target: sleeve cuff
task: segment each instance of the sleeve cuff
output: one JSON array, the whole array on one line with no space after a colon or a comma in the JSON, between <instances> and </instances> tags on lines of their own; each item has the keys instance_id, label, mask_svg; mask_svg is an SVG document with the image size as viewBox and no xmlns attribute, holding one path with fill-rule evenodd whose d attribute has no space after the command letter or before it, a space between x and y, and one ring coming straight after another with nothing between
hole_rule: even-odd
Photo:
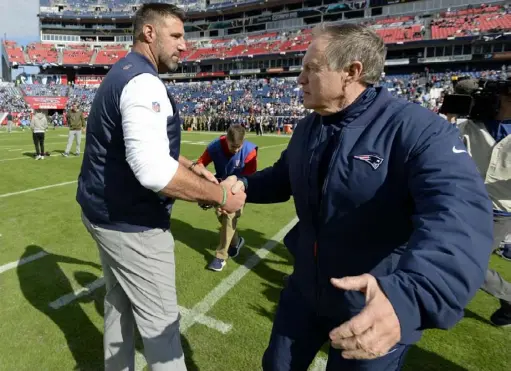
<instances>
[{"instance_id":1,"label":"sleeve cuff","mask_svg":"<svg viewBox=\"0 0 511 371\"><path fill-rule=\"evenodd\" d=\"M149 183L146 188L153 190L155 192L159 192L163 190L172 180L176 173L179 166L179 163L171 157L169 157L169 160L164 162L161 167L151 175L152 179L149 180Z\"/></svg>"},{"instance_id":2,"label":"sleeve cuff","mask_svg":"<svg viewBox=\"0 0 511 371\"><path fill-rule=\"evenodd\" d=\"M413 291L413 283L409 284L404 282L398 272L390 275L376 278L380 287L392 305L400 323L401 339L405 339L407 335L414 331L419 330L421 326L421 317L420 310L416 301L415 295Z\"/></svg>"},{"instance_id":3,"label":"sleeve cuff","mask_svg":"<svg viewBox=\"0 0 511 371\"><path fill-rule=\"evenodd\" d=\"M240 179L239 177L239 181L240 181L244 184L245 192L248 190L248 179L245 177L241 177Z\"/></svg>"}]
</instances>

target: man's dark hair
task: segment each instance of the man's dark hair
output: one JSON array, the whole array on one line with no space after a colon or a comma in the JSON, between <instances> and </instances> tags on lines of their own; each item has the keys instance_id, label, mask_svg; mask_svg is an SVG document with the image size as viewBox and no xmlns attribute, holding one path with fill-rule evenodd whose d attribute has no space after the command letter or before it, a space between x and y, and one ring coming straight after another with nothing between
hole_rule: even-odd
<instances>
[{"instance_id":1,"label":"man's dark hair","mask_svg":"<svg viewBox=\"0 0 511 371\"><path fill-rule=\"evenodd\" d=\"M238 124L237 124L229 126L227 132L227 140L234 145L240 145L243 143L245 135L245 129L242 125Z\"/></svg>"},{"instance_id":2,"label":"man's dark hair","mask_svg":"<svg viewBox=\"0 0 511 371\"><path fill-rule=\"evenodd\" d=\"M142 29L144 24L157 22L160 19L167 17L175 17L184 22L186 18L184 10L180 8L175 5L166 3L146 3L141 6L136 12L133 24L133 38L135 42L138 38L138 36L142 33Z\"/></svg>"}]
</instances>

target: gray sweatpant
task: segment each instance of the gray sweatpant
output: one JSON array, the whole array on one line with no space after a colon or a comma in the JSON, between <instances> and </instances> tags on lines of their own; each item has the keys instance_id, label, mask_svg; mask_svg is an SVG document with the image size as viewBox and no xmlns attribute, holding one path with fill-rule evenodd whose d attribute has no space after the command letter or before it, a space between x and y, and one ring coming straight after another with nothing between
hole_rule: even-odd
<instances>
[{"instance_id":1,"label":"gray sweatpant","mask_svg":"<svg viewBox=\"0 0 511 371\"><path fill-rule=\"evenodd\" d=\"M70 130L68 136L68 141L65 152L68 155L70 151L75 138L76 136L76 148L75 152L78 156L80 153L80 146L81 142L82 132L81 130Z\"/></svg>"},{"instance_id":2,"label":"gray sweatpant","mask_svg":"<svg viewBox=\"0 0 511 371\"><path fill-rule=\"evenodd\" d=\"M485 281L481 289L493 296L510 304L511 306L511 283L504 280L498 272L488 269L486 275ZM499 247L501 242L505 240L506 236L511 232L511 217L494 216L494 237L493 252Z\"/></svg>"},{"instance_id":3,"label":"gray sweatpant","mask_svg":"<svg viewBox=\"0 0 511 371\"><path fill-rule=\"evenodd\" d=\"M158 229L137 233L129 233L105 229L92 224L82 213L82 221L98 246L106 284L104 327L104 351L106 371L135 371L135 349L134 332L136 324L144 342L144 354L151 371L186 371L179 329L179 314L176 294L175 277L174 240L170 232Z\"/></svg>"}]
</instances>

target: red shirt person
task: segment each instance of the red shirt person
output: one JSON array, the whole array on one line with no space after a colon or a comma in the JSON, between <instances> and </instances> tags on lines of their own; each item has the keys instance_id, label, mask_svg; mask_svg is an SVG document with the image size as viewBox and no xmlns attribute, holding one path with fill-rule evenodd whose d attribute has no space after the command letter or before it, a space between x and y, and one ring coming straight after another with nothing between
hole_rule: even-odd
<instances>
[{"instance_id":1,"label":"red shirt person","mask_svg":"<svg viewBox=\"0 0 511 371\"><path fill-rule=\"evenodd\" d=\"M257 152L258 148L254 143L244 140L245 136L245 128L240 125L231 125L228 129L227 134L220 137L212 141L197 162L207 167L210 163L214 164L216 172L215 176L222 180L232 175L241 176L251 175L257 171ZM215 271L221 271L225 265L228 258L233 258L237 256L241 247L245 244L243 237L239 237L237 231L237 222L243 211L243 207L238 212L229 214L223 214L217 210L216 214L218 219L221 224L219 245L216 251L216 255L207 268Z\"/></svg>"}]
</instances>

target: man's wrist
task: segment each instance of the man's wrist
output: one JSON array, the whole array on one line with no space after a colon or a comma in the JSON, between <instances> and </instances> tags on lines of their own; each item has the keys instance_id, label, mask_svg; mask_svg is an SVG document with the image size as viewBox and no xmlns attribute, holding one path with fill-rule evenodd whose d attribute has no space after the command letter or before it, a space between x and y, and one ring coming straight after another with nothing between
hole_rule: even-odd
<instances>
[{"instance_id":1,"label":"man's wrist","mask_svg":"<svg viewBox=\"0 0 511 371\"><path fill-rule=\"evenodd\" d=\"M220 185L220 186L222 190L222 201L216 206L220 207L224 207L227 201L227 197L228 197L226 188L222 185Z\"/></svg>"}]
</instances>

